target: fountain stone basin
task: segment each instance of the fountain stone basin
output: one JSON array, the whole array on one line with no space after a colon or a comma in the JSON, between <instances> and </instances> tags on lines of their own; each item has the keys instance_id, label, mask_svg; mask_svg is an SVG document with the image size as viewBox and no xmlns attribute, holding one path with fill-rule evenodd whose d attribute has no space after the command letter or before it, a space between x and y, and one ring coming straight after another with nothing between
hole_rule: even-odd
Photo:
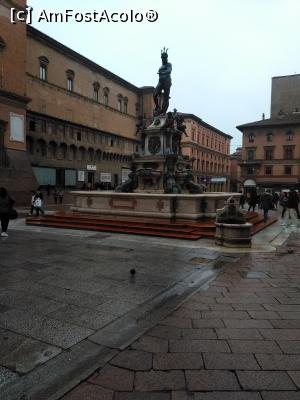
<instances>
[{"instance_id":1,"label":"fountain stone basin","mask_svg":"<svg viewBox=\"0 0 300 400\"><path fill-rule=\"evenodd\" d=\"M204 218L216 218L216 210L223 206L225 201L230 197L239 199L240 193L213 192L209 192L201 194L171 194L143 192L144 193L123 193L111 191L74 191L70 192L75 196L75 203L71 208L72 211L107 215L141 217L172 219L185 219L196 220Z\"/></svg>"}]
</instances>

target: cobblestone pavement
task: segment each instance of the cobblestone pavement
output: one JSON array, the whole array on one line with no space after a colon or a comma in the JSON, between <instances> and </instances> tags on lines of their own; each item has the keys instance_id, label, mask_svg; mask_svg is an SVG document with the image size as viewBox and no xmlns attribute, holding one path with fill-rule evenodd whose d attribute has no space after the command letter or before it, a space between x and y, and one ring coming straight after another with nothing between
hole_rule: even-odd
<instances>
[{"instance_id":1,"label":"cobblestone pavement","mask_svg":"<svg viewBox=\"0 0 300 400\"><path fill-rule=\"evenodd\" d=\"M216 279L193 295L182 305L123 351L119 351L107 364L62 398L64 400L293 400L300 399L300 266L298 256L300 256L300 233L295 233L274 253L255 253L244 255L239 263L231 263Z\"/></svg>"}]
</instances>

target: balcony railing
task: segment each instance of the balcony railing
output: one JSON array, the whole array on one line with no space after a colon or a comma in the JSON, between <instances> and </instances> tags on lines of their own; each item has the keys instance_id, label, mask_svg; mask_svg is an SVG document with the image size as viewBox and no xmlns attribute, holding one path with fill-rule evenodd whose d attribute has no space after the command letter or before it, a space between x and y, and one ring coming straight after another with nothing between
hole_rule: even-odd
<instances>
[{"instance_id":1,"label":"balcony railing","mask_svg":"<svg viewBox=\"0 0 300 400\"><path fill-rule=\"evenodd\" d=\"M241 166L252 165L256 165L261 164L263 160L253 160L247 159L249 160L243 160L238 162L238 165Z\"/></svg>"},{"instance_id":2,"label":"balcony railing","mask_svg":"<svg viewBox=\"0 0 300 400\"><path fill-rule=\"evenodd\" d=\"M5 149L1 148L0 149L0 168L5 168L9 167L9 158L7 154Z\"/></svg>"}]
</instances>

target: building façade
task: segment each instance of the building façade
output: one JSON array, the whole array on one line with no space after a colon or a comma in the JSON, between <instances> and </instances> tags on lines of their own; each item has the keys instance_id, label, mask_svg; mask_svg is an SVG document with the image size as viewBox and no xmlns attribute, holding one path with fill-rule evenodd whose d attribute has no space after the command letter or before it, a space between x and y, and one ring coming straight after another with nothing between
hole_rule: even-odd
<instances>
[{"instance_id":1,"label":"building fa\u00e7ade","mask_svg":"<svg viewBox=\"0 0 300 400\"><path fill-rule=\"evenodd\" d=\"M152 97L153 87L139 88L119 77L28 25L27 30L27 53L26 86L31 98L27 108L26 142L30 161L39 185L51 185L72 187L93 186L97 183L103 183L115 186L125 179L130 164L131 158L137 147L138 139L135 134L137 118L140 114L149 119L153 109Z\"/></svg>"},{"instance_id":2,"label":"building fa\u00e7ade","mask_svg":"<svg viewBox=\"0 0 300 400\"><path fill-rule=\"evenodd\" d=\"M271 188L278 191L292 187L299 187L300 167L300 75L290 75L292 76L274 77L272 81L271 112L270 118L261 120L254 122L241 125L237 127L243 134L243 141L242 160L240 161L241 173L241 180L245 188Z\"/></svg>"},{"instance_id":3,"label":"building fa\u00e7ade","mask_svg":"<svg viewBox=\"0 0 300 400\"><path fill-rule=\"evenodd\" d=\"M182 137L182 151L183 155L187 155L193 160L192 163L193 172L199 182L204 182L207 186L207 191L213 191L217 192L228 191L230 187L230 144L231 136L208 124L198 117L193 114L182 113L181 115L185 118L185 122L187 135Z\"/></svg>"}]
</instances>

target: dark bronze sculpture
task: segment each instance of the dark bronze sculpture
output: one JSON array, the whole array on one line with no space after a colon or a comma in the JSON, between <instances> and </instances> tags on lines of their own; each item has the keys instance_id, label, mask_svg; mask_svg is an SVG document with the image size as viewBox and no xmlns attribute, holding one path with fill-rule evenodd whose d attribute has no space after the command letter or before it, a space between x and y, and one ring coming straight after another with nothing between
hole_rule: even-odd
<instances>
[{"instance_id":1,"label":"dark bronze sculpture","mask_svg":"<svg viewBox=\"0 0 300 400\"><path fill-rule=\"evenodd\" d=\"M230 197L226 202L226 203L225 207L219 210L217 210L216 221L216 222L220 223L233 224L245 224L246 220L245 213L241 212L233 197Z\"/></svg>"},{"instance_id":2,"label":"dark bronze sculpture","mask_svg":"<svg viewBox=\"0 0 300 400\"><path fill-rule=\"evenodd\" d=\"M169 104L169 98L171 83L171 77L172 65L168 61L168 57L167 50L169 49L164 48L161 52L162 66L160 67L158 72L159 76L159 81L153 95L155 106L154 114L157 115L161 114L165 114L168 108ZM162 98L162 105L161 102L161 96Z\"/></svg>"}]
</instances>

